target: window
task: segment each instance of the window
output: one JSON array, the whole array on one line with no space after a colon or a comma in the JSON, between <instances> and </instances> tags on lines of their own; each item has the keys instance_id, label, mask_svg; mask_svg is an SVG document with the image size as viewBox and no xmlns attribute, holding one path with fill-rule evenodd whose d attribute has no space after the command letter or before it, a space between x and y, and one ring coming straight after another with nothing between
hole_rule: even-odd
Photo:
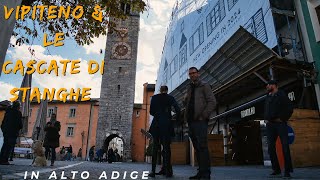
<instances>
[{"instance_id":1,"label":"window","mask_svg":"<svg viewBox=\"0 0 320 180\"><path fill-rule=\"evenodd\" d=\"M32 108L30 108L29 115L30 117L32 114Z\"/></svg>"},{"instance_id":2,"label":"window","mask_svg":"<svg viewBox=\"0 0 320 180\"><path fill-rule=\"evenodd\" d=\"M76 115L76 108L70 108L69 118L70 117L75 117Z\"/></svg>"},{"instance_id":3,"label":"window","mask_svg":"<svg viewBox=\"0 0 320 180\"><path fill-rule=\"evenodd\" d=\"M190 54L191 56L204 41L204 38L203 23L201 23L199 27L198 27L196 31L189 39L189 44Z\"/></svg>"},{"instance_id":4,"label":"window","mask_svg":"<svg viewBox=\"0 0 320 180\"><path fill-rule=\"evenodd\" d=\"M166 84L168 80L167 71L166 69L163 74L163 84Z\"/></svg>"},{"instance_id":5,"label":"window","mask_svg":"<svg viewBox=\"0 0 320 180\"><path fill-rule=\"evenodd\" d=\"M173 75L178 69L178 56L176 55L172 61L170 65L171 71L171 75Z\"/></svg>"},{"instance_id":6,"label":"window","mask_svg":"<svg viewBox=\"0 0 320 180\"><path fill-rule=\"evenodd\" d=\"M181 48L179 56L180 60L180 67L182 67L187 61L187 45L185 45Z\"/></svg>"},{"instance_id":7,"label":"window","mask_svg":"<svg viewBox=\"0 0 320 180\"><path fill-rule=\"evenodd\" d=\"M171 46L173 46L174 42L174 37L171 37Z\"/></svg>"},{"instance_id":8,"label":"window","mask_svg":"<svg viewBox=\"0 0 320 180\"><path fill-rule=\"evenodd\" d=\"M310 17L310 18L312 25L315 37L316 42L320 42L320 1L318 0L308 0L307 3L309 11Z\"/></svg>"},{"instance_id":9,"label":"window","mask_svg":"<svg viewBox=\"0 0 320 180\"><path fill-rule=\"evenodd\" d=\"M48 111L48 116L46 117L51 117L51 116L54 112L54 108L49 108Z\"/></svg>"},{"instance_id":10,"label":"window","mask_svg":"<svg viewBox=\"0 0 320 180\"><path fill-rule=\"evenodd\" d=\"M206 18L207 30L207 35L209 36L219 24L225 17L226 15L224 4L223 0L219 0L215 5L211 11Z\"/></svg>"},{"instance_id":11,"label":"window","mask_svg":"<svg viewBox=\"0 0 320 180\"><path fill-rule=\"evenodd\" d=\"M200 14L202 13L202 7L201 7L197 9L197 13Z\"/></svg>"},{"instance_id":12,"label":"window","mask_svg":"<svg viewBox=\"0 0 320 180\"><path fill-rule=\"evenodd\" d=\"M74 136L74 127L73 126L71 127L67 127L67 136L69 137Z\"/></svg>"},{"instance_id":13,"label":"window","mask_svg":"<svg viewBox=\"0 0 320 180\"><path fill-rule=\"evenodd\" d=\"M184 19L181 24L181 32L183 32L184 28Z\"/></svg>"},{"instance_id":14,"label":"window","mask_svg":"<svg viewBox=\"0 0 320 180\"><path fill-rule=\"evenodd\" d=\"M136 112L136 117L139 117L140 115L140 111L138 109Z\"/></svg>"},{"instance_id":15,"label":"window","mask_svg":"<svg viewBox=\"0 0 320 180\"><path fill-rule=\"evenodd\" d=\"M130 14L130 12L131 8L129 4L123 3L121 3L121 10L126 14Z\"/></svg>"},{"instance_id":16,"label":"window","mask_svg":"<svg viewBox=\"0 0 320 180\"><path fill-rule=\"evenodd\" d=\"M228 0L228 10L230 11L233 7L238 1L239 0Z\"/></svg>"},{"instance_id":17,"label":"window","mask_svg":"<svg viewBox=\"0 0 320 180\"><path fill-rule=\"evenodd\" d=\"M249 20L244 26L248 31L249 32L255 37L263 43L265 43L269 40L268 39L266 28L264 21L263 12L261 8L260 8Z\"/></svg>"}]
</instances>

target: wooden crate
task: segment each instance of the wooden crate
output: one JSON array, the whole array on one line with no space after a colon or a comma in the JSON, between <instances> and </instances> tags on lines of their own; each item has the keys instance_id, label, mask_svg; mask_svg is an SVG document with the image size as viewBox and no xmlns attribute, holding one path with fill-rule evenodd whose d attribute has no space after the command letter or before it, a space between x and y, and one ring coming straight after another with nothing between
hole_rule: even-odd
<instances>
[{"instance_id":1,"label":"wooden crate","mask_svg":"<svg viewBox=\"0 0 320 180\"><path fill-rule=\"evenodd\" d=\"M223 136L224 135L210 134L209 134L208 137L208 146L211 163L211 166L221 166L225 165L224 156ZM197 162L194 148L193 147L191 142L190 144L191 148L190 146L191 152L190 157L191 165L193 166L197 166Z\"/></svg>"},{"instance_id":2,"label":"wooden crate","mask_svg":"<svg viewBox=\"0 0 320 180\"><path fill-rule=\"evenodd\" d=\"M299 109L298 111L296 108L292 117L288 123L293 129L295 134L295 138L294 142L290 147L291 155L294 168L295 167L318 166L320 165L320 158L319 154L320 150L320 121L318 111L306 110Z\"/></svg>"},{"instance_id":3,"label":"wooden crate","mask_svg":"<svg viewBox=\"0 0 320 180\"><path fill-rule=\"evenodd\" d=\"M303 119L308 118L315 119L319 119L319 112L315 110L301 109L294 109L294 111L291 117L291 119L301 119L301 118Z\"/></svg>"},{"instance_id":4,"label":"wooden crate","mask_svg":"<svg viewBox=\"0 0 320 180\"><path fill-rule=\"evenodd\" d=\"M171 162L173 165L177 165L179 164L184 165L189 164L189 142L187 141L183 142L172 142L171 145Z\"/></svg>"}]
</instances>

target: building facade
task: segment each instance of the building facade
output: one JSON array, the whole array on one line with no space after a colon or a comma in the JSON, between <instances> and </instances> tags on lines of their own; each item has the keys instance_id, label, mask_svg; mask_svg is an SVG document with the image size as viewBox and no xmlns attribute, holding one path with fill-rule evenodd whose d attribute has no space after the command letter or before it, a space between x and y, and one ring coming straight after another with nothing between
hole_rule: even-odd
<instances>
[{"instance_id":1,"label":"building facade","mask_svg":"<svg viewBox=\"0 0 320 180\"><path fill-rule=\"evenodd\" d=\"M96 134L98 115L99 108L97 99L91 99L93 100L82 102L74 102L68 101L65 103L57 101L49 102L47 110L47 123L50 119L52 113L57 113L57 120L61 122L60 139L60 147L55 149L57 153L62 146L69 147L71 144L73 148L73 153L75 156L78 155L79 149L82 148L82 159L89 156L88 155L90 147L95 146L96 144ZM36 121L37 116L40 104L36 103L31 103L31 107L29 119L28 124L28 132L26 137L31 137L34 130L34 125Z\"/></svg>"},{"instance_id":2,"label":"building facade","mask_svg":"<svg viewBox=\"0 0 320 180\"><path fill-rule=\"evenodd\" d=\"M50 121L50 118L53 112L57 114L57 120L61 122L60 139L60 147L55 150L58 152L62 146L67 147L72 146L74 155L78 155L79 149L82 148L82 159L88 159L89 155L89 151L92 146L96 146L96 135L98 127L99 103L99 99L91 99L90 101L80 102L68 101L65 103L58 101L48 102L46 122ZM150 118L149 114L151 97L153 96L155 84L144 83L143 104L135 104L132 111L133 113L130 120L132 123L132 128L127 129L127 131L132 131L131 142L132 140L132 149L131 147L132 160L138 162L145 162L145 149L148 144L148 140L141 130L148 130L150 123ZM34 127L39 109L40 104L32 102L28 124L28 131L25 136L27 139L32 137L32 133L34 132ZM120 156L124 157L124 147L123 138L115 137L108 142L107 148L117 149ZM5 112L5 107L0 106L0 125ZM26 140L23 137L22 140Z\"/></svg>"},{"instance_id":3,"label":"building facade","mask_svg":"<svg viewBox=\"0 0 320 180\"><path fill-rule=\"evenodd\" d=\"M111 148L115 151L121 156L119 157L123 157L123 143L121 138L115 137L117 138L112 139L109 144L109 148Z\"/></svg>"},{"instance_id":4,"label":"building facade","mask_svg":"<svg viewBox=\"0 0 320 180\"><path fill-rule=\"evenodd\" d=\"M208 133L213 134L224 134L225 139L224 144L224 154L240 164L262 164L265 157L262 151L266 134L264 130L263 117L264 100L266 96L265 85L271 79L277 80L279 87L287 93L295 108L313 110L319 110L317 83L317 74L313 64L306 52L310 51L312 57L318 56L310 50L320 52L319 48L315 45L316 41L312 40L312 45L307 46L301 29L302 25L299 19L301 16L296 11L297 6L294 2L299 2L302 7L300 11L306 11L304 4L317 2L312 0L308 1L274 0L216 0L210 1L200 0L195 3L189 0L178 0L173 9L163 48L160 66L158 71L156 89L162 85L168 85L170 94L182 105L183 98L186 92L186 87L189 82L188 77L188 69L193 66L200 70L200 79L210 84L213 92L216 96L218 104L210 119ZM313 5L315 13L318 5ZM305 30L307 35L310 34L310 30ZM186 132L186 126L182 131ZM238 135L232 137L232 133ZM184 140L189 139L185 135ZM231 138L233 142L229 143ZM316 33L313 38L317 37Z\"/></svg>"},{"instance_id":5,"label":"building facade","mask_svg":"<svg viewBox=\"0 0 320 180\"><path fill-rule=\"evenodd\" d=\"M134 104L134 107L132 117L132 149L131 147L132 153L132 161L139 162L145 162L145 155L147 146L149 143L149 139L144 135L143 130L147 131L149 129L150 123L150 106L151 98L154 94L155 86L154 84L150 84L146 83L142 86L144 86L143 97L143 103L141 104Z\"/></svg>"},{"instance_id":6,"label":"building facade","mask_svg":"<svg viewBox=\"0 0 320 180\"><path fill-rule=\"evenodd\" d=\"M314 0L295 0L296 9L298 16L300 24L301 30L301 34L302 34L306 51L306 55L309 62L314 63L317 72L320 72L320 1ZM320 82L320 76L318 76L315 85L316 92L317 94L317 99L319 103L320 101L320 92L319 88Z\"/></svg>"}]
</instances>

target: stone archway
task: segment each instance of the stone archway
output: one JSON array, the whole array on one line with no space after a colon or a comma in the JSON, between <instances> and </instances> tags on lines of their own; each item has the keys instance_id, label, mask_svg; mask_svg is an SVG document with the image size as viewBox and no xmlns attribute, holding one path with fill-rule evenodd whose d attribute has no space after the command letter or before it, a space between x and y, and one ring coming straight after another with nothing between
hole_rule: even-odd
<instances>
[{"instance_id":1,"label":"stone archway","mask_svg":"<svg viewBox=\"0 0 320 180\"><path fill-rule=\"evenodd\" d=\"M125 158L127 154L126 153L124 150L125 144L128 142L125 142L125 140L122 134L121 133L121 132L114 131L110 133L108 133L107 132L106 137L103 143L103 149L107 151L110 148L113 148L113 150L117 149L117 151L120 156L120 157ZM121 141L122 141L122 145L120 148L118 145L111 147L110 147L110 143L113 139L117 138L122 139L120 140L119 140L121 145Z\"/></svg>"},{"instance_id":2,"label":"stone archway","mask_svg":"<svg viewBox=\"0 0 320 180\"><path fill-rule=\"evenodd\" d=\"M106 135L106 139L105 139L103 144L103 148L108 148L108 146L111 140L117 137L122 139L122 140L125 145L125 142L122 134L120 133L122 132L118 132L114 131L115 132L107 133Z\"/></svg>"}]
</instances>

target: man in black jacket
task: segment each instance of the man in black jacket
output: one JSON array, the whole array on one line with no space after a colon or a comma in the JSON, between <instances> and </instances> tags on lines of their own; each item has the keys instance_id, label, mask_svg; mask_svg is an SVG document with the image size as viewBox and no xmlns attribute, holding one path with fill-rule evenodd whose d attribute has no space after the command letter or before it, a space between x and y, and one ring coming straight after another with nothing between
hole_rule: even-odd
<instances>
[{"instance_id":1,"label":"man in black jacket","mask_svg":"<svg viewBox=\"0 0 320 180\"><path fill-rule=\"evenodd\" d=\"M22 115L20 111L20 103L16 100L13 104L11 108L7 109L4 118L1 128L3 132L4 139L4 143L0 154L0 164L3 165L11 165L8 161L9 156L16 143L16 140L19 135L19 132L23 125L22 122Z\"/></svg>"},{"instance_id":2,"label":"man in black jacket","mask_svg":"<svg viewBox=\"0 0 320 180\"><path fill-rule=\"evenodd\" d=\"M264 118L267 122L266 127L267 131L268 149L272 165L273 171L271 175L277 175L281 174L281 170L279 165L277 156L276 151L276 142L278 135L281 141L285 163L285 169L284 178L290 178L290 172L293 172L289 146L288 139L288 131L287 122L291 116L293 109L292 104L289 99L287 95L283 91L278 89L277 82L274 80L270 80L267 85L266 88L268 92L265 103L265 113Z\"/></svg>"},{"instance_id":3,"label":"man in black jacket","mask_svg":"<svg viewBox=\"0 0 320 180\"><path fill-rule=\"evenodd\" d=\"M45 147L45 156L48 161L49 157L51 160L51 166L53 166L56 158L56 154L55 149L57 147L59 147L59 132L50 121L46 124L46 125L44 129L45 133L45 135L43 147Z\"/></svg>"},{"instance_id":4,"label":"man in black jacket","mask_svg":"<svg viewBox=\"0 0 320 180\"><path fill-rule=\"evenodd\" d=\"M150 127L149 131L152 135L153 139L153 144L152 167L152 172L148 175L151 177L155 177L155 173L157 158L158 149L160 143L163 147L163 169L165 177L172 177L173 173L171 163L171 151L170 147L171 141L171 137L174 133L173 127L171 121L172 116L171 113L171 108L173 105L175 111L178 118L180 114L180 109L176 101L172 96L167 94L168 90L168 86L160 86L160 94L154 95L151 100L150 109L150 113L154 118Z\"/></svg>"}]
</instances>

